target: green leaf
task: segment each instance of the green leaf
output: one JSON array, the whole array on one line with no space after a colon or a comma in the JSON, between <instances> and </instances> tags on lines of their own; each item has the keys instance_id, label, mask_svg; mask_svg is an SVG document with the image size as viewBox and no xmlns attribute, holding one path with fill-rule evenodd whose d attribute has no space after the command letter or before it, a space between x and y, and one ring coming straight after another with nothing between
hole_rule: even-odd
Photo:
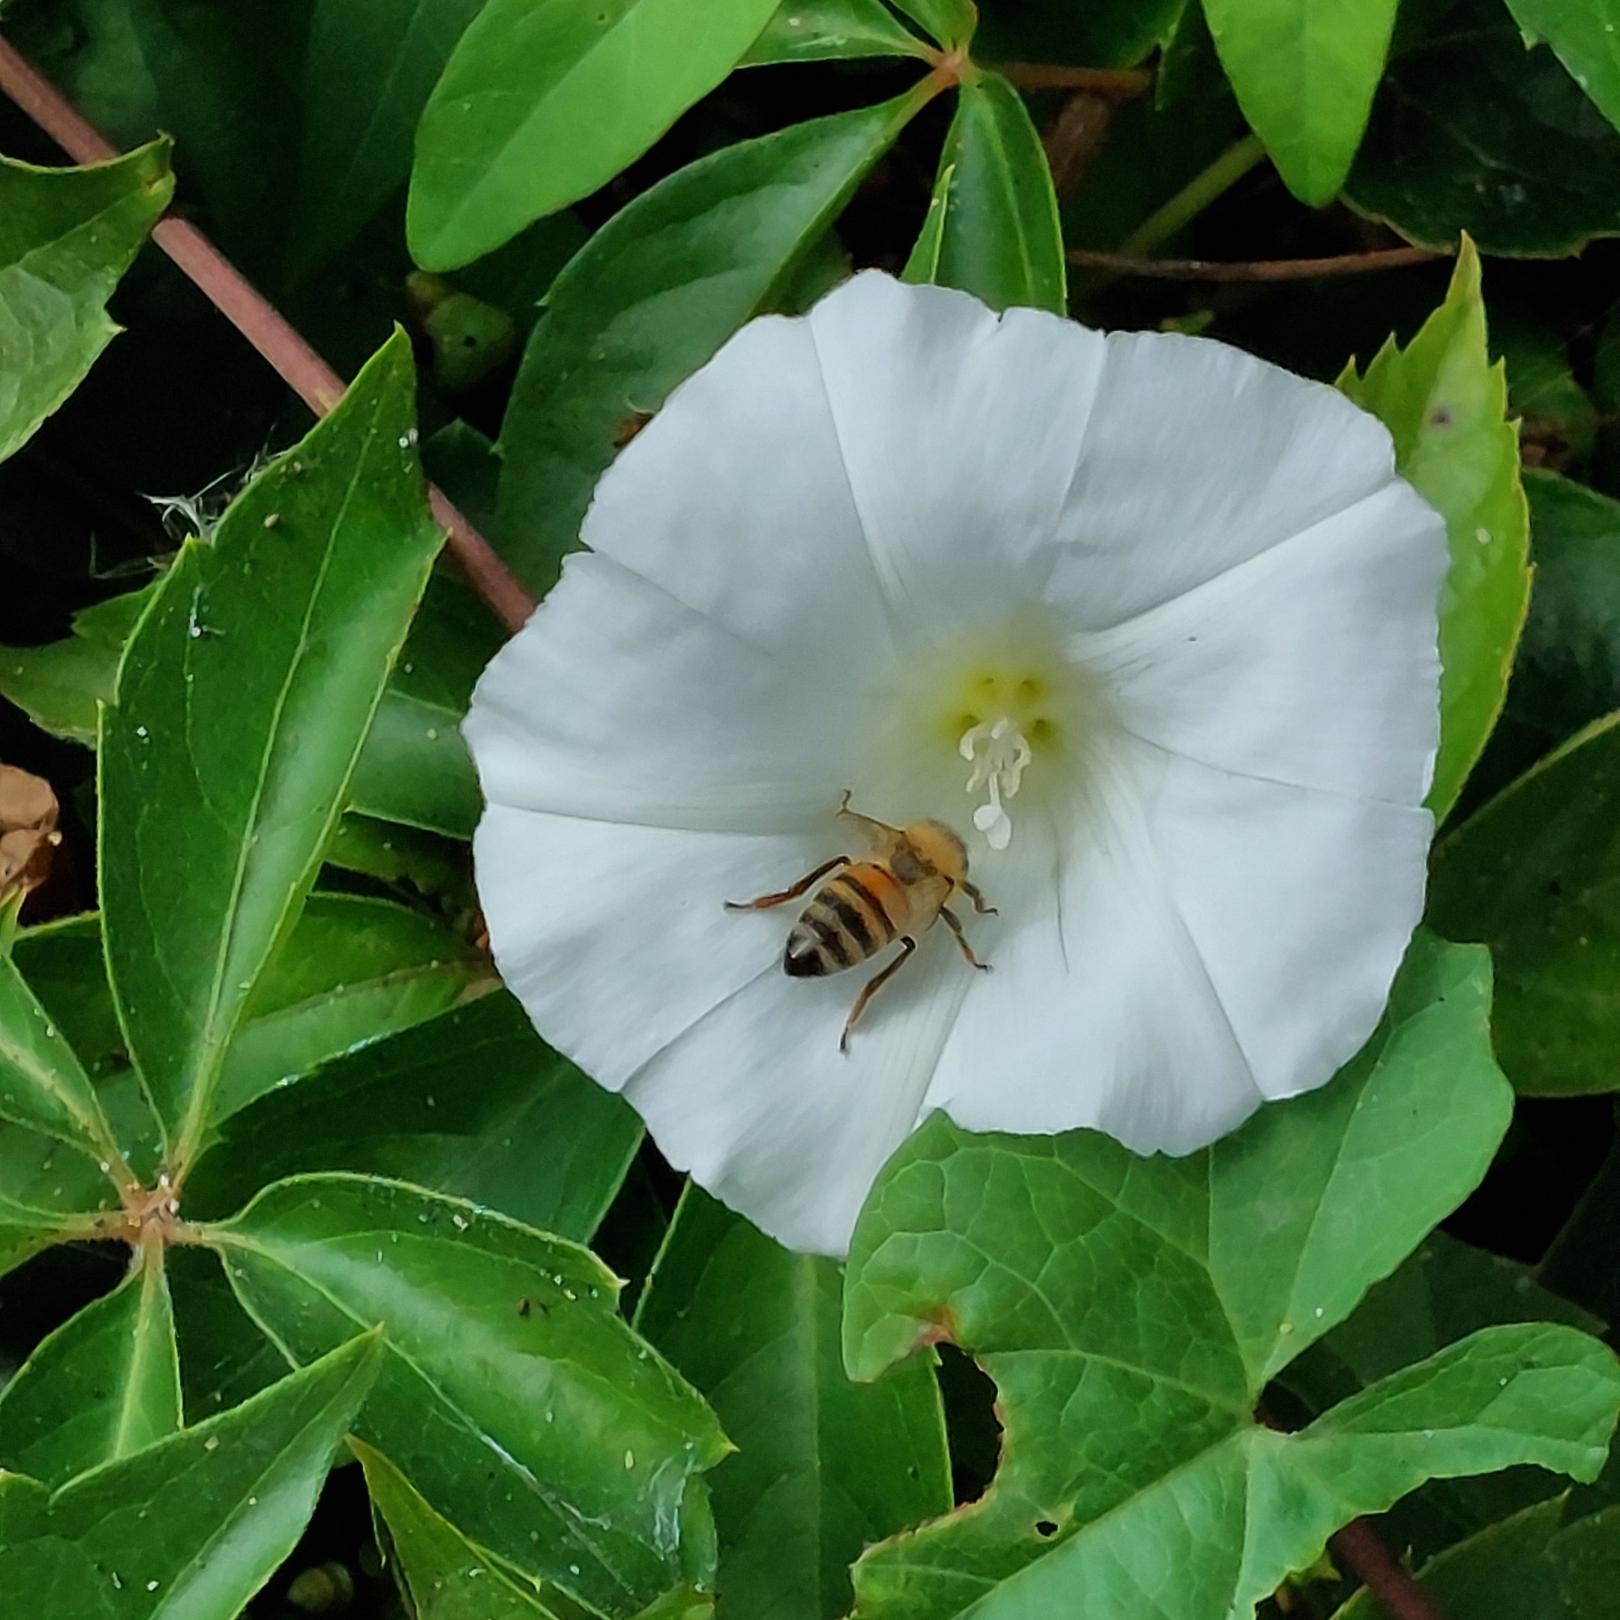
<instances>
[{"instance_id":1,"label":"green leaf","mask_svg":"<svg viewBox=\"0 0 1620 1620\"><path fill-rule=\"evenodd\" d=\"M1190 0L1091 0L1079 7L1070 0L1018 0L1017 5L993 4L986 7L975 37L975 59L982 62L1019 62L1068 65L1092 68L1125 68L1139 63L1170 37ZM1191 0L1191 10L1197 11L1197 0Z\"/></svg>"},{"instance_id":2,"label":"green leaf","mask_svg":"<svg viewBox=\"0 0 1620 1620\"><path fill-rule=\"evenodd\" d=\"M471 919L478 909L465 847L438 836L350 812L342 817L322 858L332 867L374 878L397 889L402 896L421 896L449 917Z\"/></svg>"},{"instance_id":3,"label":"green leaf","mask_svg":"<svg viewBox=\"0 0 1620 1620\"><path fill-rule=\"evenodd\" d=\"M374 1510L385 1526L393 1562L417 1620L554 1620L554 1615L532 1591L524 1590L482 1549L475 1546L422 1498L386 1457L361 1441L351 1441L351 1447L361 1464Z\"/></svg>"},{"instance_id":4,"label":"green leaf","mask_svg":"<svg viewBox=\"0 0 1620 1620\"><path fill-rule=\"evenodd\" d=\"M52 734L94 747L99 724L99 705L113 702L119 659L155 588L151 586L88 607L74 616L71 634L59 641L31 647L0 647L0 693L27 713L35 723Z\"/></svg>"},{"instance_id":5,"label":"green leaf","mask_svg":"<svg viewBox=\"0 0 1620 1620\"><path fill-rule=\"evenodd\" d=\"M533 590L544 591L554 582L563 554L573 546L593 489L626 432L659 407L672 388L706 362L736 329L772 302L830 227L864 176L933 91L926 86L882 105L819 119L722 150L666 177L613 217L560 274L524 356L502 430L501 518L513 541L508 557Z\"/></svg>"},{"instance_id":6,"label":"green leaf","mask_svg":"<svg viewBox=\"0 0 1620 1620\"><path fill-rule=\"evenodd\" d=\"M1529 45L1545 40L1576 82L1615 127L1620 129L1620 0L1507 0L1508 7Z\"/></svg>"},{"instance_id":7,"label":"green leaf","mask_svg":"<svg viewBox=\"0 0 1620 1620\"><path fill-rule=\"evenodd\" d=\"M489 613L466 588L441 575L433 578L365 741L349 785L349 801L358 811L391 822L462 839L470 838L481 804L474 767L459 730L476 677L500 645L498 631ZM111 599L77 614L69 637L37 647L0 647L0 691L51 734L95 746L100 706L113 702L119 664L125 647L158 587L153 584Z\"/></svg>"},{"instance_id":8,"label":"green leaf","mask_svg":"<svg viewBox=\"0 0 1620 1620\"><path fill-rule=\"evenodd\" d=\"M13 1270L35 1255L58 1243L86 1239L94 1235L94 1223L88 1214L83 1215L33 1207L0 1193L0 1275ZM31 1134L27 1139L35 1143L47 1140Z\"/></svg>"},{"instance_id":9,"label":"green leaf","mask_svg":"<svg viewBox=\"0 0 1620 1620\"><path fill-rule=\"evenodd\" d=\"M1620 502L1548 471L1528 470L1524 479L1530 514L1534 589L1508 695L1508 714L1536 739L1538 754L1571 736L1577 729L1620 707Z\"/></svg>"},{"instance_id":10,"label":"green leaf","mask_svg":"<svg viewBox=\"0 0 1620 1620\"><path fill-rule=\"evenodd\" d=\"M221 1620L237 1614L292 1549L307 1520L335 1449L377 1374L381 1345L369 1334L228 1412L86 1474L53 1494L22 1475L0 1475L0 1591L43 1597L51 1615L76 1620Z\"/></svg>"},{"instance_id":11,"label":"green leaf","mask_svg":"<svg viewBox=\"0 0 1620 1620\"><path fill-rule=\"evenodd\" d=\"M914 56L931 61L933 53L928 45L898 22L881 0L780 0L778 7L739 65L752 66L796 62L877 57Z\"/></svg>"},{"instance_id":12,"label":"green leaf","mask_svg":"<svg viewBox=\"0 0 1620 1620\"><path fill-rule=\"evenodd\" d=\"M938 173L923 230L904 272L906 280L962 288L999 310L1021 304L1067 313L1066 264L1053 180L1040 139L1018 92L999 75L984 72L962 82L955 116L943 146Z\"/></svg>"},{"instance_id":13,"label":"green leaf","mask_svg":"<svg viewBox=\"0 0 1620 1620\"><path fill-rule=\"evenodd\" d=\"M1613 714L1584 730L1466 821L1438 847L1430 889L1429 917L1447 936L1490 944L1500 981L1493 1031L1503 1067L1521 1093L1559 1095L1614 1090L1620 1083L1614 1056L1620 1033L1620 932L1612 901L1620 866L1620 717Z\"/></svg>"},{"instance_id":14,"label":"green leaf","mask_svg":"<svg viewBox=\"0 0 1620 1620\"><path fill-rule=\"evenodd\" d=\"M1336 1361L1344 1374L1333 1398L1344 1397L1487 1326L1554 1320L1598 1336L1605 1324L1538 1283L1529 1268L1436 1231L1390 1276L1373 1287L1349 1318L1288 1368L1289 1383L1298 1388L1297 1372L1312 1358Z\"/></svg>"},{"instance_id":15,"label":"green leaf","mask_svg":"<svg viewBox=\"0 0 1620 1620\"><path fill-rule=\"evenodd\" d=\"M12 454L69 395L119 328L106 316L106 302L173 192L166 141L157 141L110 163L79 169L44 169L0 157L0 462Z\"/></svg>"},{"instance_id":16,"label":"green leaf","mask_svg":"<svg viewBox=\"0 0 1620 1620\"><path fill-rule=\"evenodd\" d=\"M152 1264L145 1252L119 1286L75 1315L44 1340L0 1393L0 1465L57 1487L105 1462L115 1461L177 1432L181 1424L180 1378L172 1308L162 1263Z\"/></svg>"},{"instance_id":17,"label":"green leaf","mask_svg":"<svg viewBox=\"0 0 1620 1620\"><path fill-rule=\"evenodd\" d=\"M193 1422L238 1405L285 1377L288 1363L282 1353L243 1310L214 1255L195 1245L170 1245L166 1263L180 1354L183 1408Z\"/></svg>"},{"instance_id":18,"label":"green leaf","mask_svg":"<svg viewBox=\"0 0 1620 1620\"><path fill-rule=\"evenodd\" d=\"M1553 1321L1601 1335L1604 1323L1538 1283L1528 1268L1435 1231L1395 1273L1371 1289L1352 1315L1286 1369L1281 1382L1313 1412L1319 1411L1487 1326ZM1560 1481L1540 1469L1520 1468L1486 1478L1433 1484L1396 1508L1388 1523L1389 1539L1423 1557L1533 1502L1558 1494Z\"/></svg>"},{"instance_id":19,"label":"green leaf","mask_svg":"<svg viewBox=\"0 0 1620 1620\"><path fill-rule=\"evenodd\" d=\"M1419 1572L1419 1584L1441 1613L1463 1620L1589 1620L1605 1612L1620 1581L1620 1508L1566 1521L1567 1501L1562 1497L1533 1506L1486 1528L1427 1562ZM1390 1613L1365 1587L1335 1614L1334 1620L1392 1620Z\"/></svg>"},{"instance_id":20,"label":"green leaf","mask_svg":"<svg viewBox=\"0 0 1620 1620\"><path fill-rule=\"evenodd\" d=\"M42 1131L94 1156L111 1135L94 1088L74 1052L30 988L11 954L0 953L0 1117Z\"/></svg>"},{"instance_id":21,"label":"green leaf","mask_svg":"<svg viewBox=\"0 0 1620 1620\"><path fill-rule=\"evenodd\" d=\"M470 838L482 807L475 770L460 731L474 683L501 643L499 628L488 609L457 581L436 575L427 591L369 731L350 784L349 802L356 811L384 820L461 839Z\"/></svg>"},{"instance_id":22,"label":"green leaf","mask_svg":"<svg viewBox=\"0 0 1620 1620\"><path fill-rule=\"evenodd\" d=\"M1529 597L1528 509L1521 481L1516 426L1506 419L1506 386L1502 366L1489 361L1478 255L1465 240L1445 300L1404 350L1390 340L1360 376L1352 363L1338 382L1348 397L1380 418L1394 437L1398 469L1446 520L1451 562L1441 601L1440 627L1442 735L1429 806L1442 822L1486 743L1501 708Z\"/></svg>"},{"instance_id":23,"label":"green leaf","mask_svg":"<svg viewBox=\"0 0 1620 1620\"><path fill-rule=\"evenodd\" d=\"M481 9L485 0L314 0L302 86L303 134L292 227L288 233L294 272L304 276L328 262L348 244L409 177L415 128L432 90L462 33Z\"/></svg>"},{"instance_id":24,"label":"green leaf","mask_svg":"<svg viewBox=\"0 0 1620 1620\"><path fill-rule=\"evenodd\" d=\"M852 1384L843 1371L839 1347L841 1268L827 1259L790 1253L691 1184L685 1192L638 1310L637 1325L708 1397L738 1452L723 1462L710 1480L721 1553L718 1613L722 1620L816 1620L846 1611L851 1597L848 1567L868 1544L950 1508L952 1498L940 1400L931 1358L923 1357L866 1386Z\"/></svg>"},{"instance_id":25,"label":"green leaf","mask_svg":"<svg viewBox=\"0 0 1620 1620\"><path fill-rule=\"evenodd\" d=\"M1205 14L1219 54L1244 113L1294 195L1310 206L1321 207L1332 201L1345 181L1368 121L1374 93L1384 69L1396 11L1396 0L1204 0Z\"/></svg>"},{"instance_id":26,"label":"green leaf","mask_svg":"<svg viewBox=\"0 0 1620 1620\"><path fill-rule=\"evenodd\" d=\"M222 1120L260 1096L305 1075L325 1061L427 1020L465 999L481 994L495 983L491 965L462 938L421 913L384 901L354 895L312 895L285 948L277 954L248 1002L243 1023L229 1049L221 1072L216 1114Z\"/></svg>"},{"instance_id":27,"label":"green leaf","mask_svg":"<svg viewBox=\"0 0 1620 1620\"><path fill-rule=\"evenodd\" d=\"M708 1506L699 1476L725 1453L726 1441L702 1400L631 1332L614 1310L618 1281L587 1251L482 1210L396 1183L329 1174L300 1177L266 1189L235 1221L209 1234L245 1307L294 1361L307 1361L366 1325L382 1323L389 1348L384 1368L356 1432L398 1465L425 1499L469 1538L530 1575L609 1615L630 1615L687 1577L704 1578L712 1551L702 1533Z\"/></svg>"},{"instance_id":28,"label":"green leaf","mask_svg":"<svg viewBox=\"0 0 1620 1620\"><path fill-rule=\"evenodd\" d=\"M977 28L978 14L973 0L893 0L895 7L917 23L937 42L946 49L967 47Z\"/></svg>"},{"instance_id":29,"label":"green leaf","mask_svg":"<svg viewBox=\"0 0 1620 1620\"><path fill-rule=\"evenodd\" d=\"M583 1242L592 1235L623 1180L642 1135L638 1119L622 1099L602 1089L543 1044L515 999L499 992L385 1038L374 1040L282 1086L228 1120L187 1185L188 1213L232 1211L267 1183L294 1173L340 1169L394 1177L478 1203L546 1231Z\"/></svg>"},{"instance_id":30,"label":"green leaf","mask_svg":"<svg viewBox=\"0 0 1620 1620\"><path fill-rule=\"evenodd\" d=\"M227 514L210 545L192 540L181 550L130 642L120 674L118 704L104 715L100 755L102 892L110 976L126 1040L181 1164L207 1128L226 1048L275 947L287 935L319 864L355 761L442 535L428 515L415 454L409 348L400 334L369 364L336 411L247 488Z\"/></svg>"},{"instance_id":31,"label":"green leaf","mask_svg":"<svg viewBox=\"0 0 1620 1620\"><path fill-rule=\"evenodd\" d=\"M1531 1460L1588 1478L1596 1472L1620 1396L1620 1368L1605 1348L1565 1327L1490 1328L1357 1396L1294 1437L1263 1429L1251 1415L1265 1383L1336 1323L1479 1180L1507 1123L1510 1097L1490 1057L1484 954L1418 937L1398 979L1385 1022L1365 1051L1327 1088L1262 1112L1216 1146L1183 1159L1138 1158L1105 1136L1083 1130L1049 1138L969 1134L935 1113L884 1170L856 1228L846 1289L845 1356L855 1376L873 1376L916 1345L947 1336L972 1353L998 1385L1005 1436L997 1481L981 1501L872 1551L856 1568L857 1614L892 1620L973 1614L976 1620L1083 1609L1088 1620L1139 1615L1145 1591L1165 1620L1244 1614L1354 1513L1378 1511L1427 1478Z\"/></svg>"},{"instance_id":32,"label":"green leaf","mask_svg":"<svg viewBox=\"0 0 1620 1620\"><path fill-rule=\"evenodd\" d=\"M460 936L421 913L381 900L355 895L311 894L284 947L273 958L246 1007L244 1021L228 1050L220 1081L218 1112L221 1119L264 1093L334 1057L433 1016L494 983L489 963ZM99 917L89 914L22 932L15 945L16 959L48 1012L95 1077L118 1075L128 1068L118 1051L122 1041L107 982ZM117 1139L129 1140L127 1115Z\"/></svg>"},{"instance_id":33,"label":"green leaf","mask_svg":"<svg viewBox=\"0 0 1620 1620\"><path fill-rule=\"evenodd\" d=\"M413 255L426 269L451 270L495 249L528 224L597 190L652 144L678 116L726 77L767 23L777 0L509 0L490 0L457 46L420 119L406 225Z\"/></svg>"},{"instance_id":34,"label":"green leaf","mask_svg":"<svg viewBox=\"0 0 1620 1620\"><path fill-rule=\"evenodd\" d=\"M1447 12L1432 39L1416 34L1393 54L1344 197L1356 210L1386 221L1411 242L1449 252L1466 231L1486 254L1562 255L1576 252L1590 237L1620 233L1620 138L1547 49L1525 50L1519 33L1497 0L1469 0Z\"/></svg>"}]
</instances>

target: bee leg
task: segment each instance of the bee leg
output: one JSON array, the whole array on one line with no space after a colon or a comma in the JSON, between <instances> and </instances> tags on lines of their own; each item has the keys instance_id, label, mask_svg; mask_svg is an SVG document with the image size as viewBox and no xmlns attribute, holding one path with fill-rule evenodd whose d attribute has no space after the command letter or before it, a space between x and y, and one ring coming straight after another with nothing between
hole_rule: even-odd
<instances>
[{"instance_id":1,"label":"bee leg","mask_svg":"<svg viewBox=\"0 0 1620 1620\"><path fill-rule=\"evenodd\" d=\"M961 921L947 906L941 906L940 914L950 928L963 955L972 966L982 971L989 971L991 965L978 960L965 936Z\"/></svg>"},{"instance_id":2,"label":"bee leg","mask_svg":"<svg viewBox=\"0 0 1620 1620\"><path fill-rule=\"evenodd\" d=\"M849 864L849 857L839 855L820 865L791 887L783 891L766 895L747 902L724 902L726 909L739 911L770 908L800 897L821 878L836 868Z\"/></svg>"},{"instance_id":3,"label":"bee leg","mask_svg":"<svg viewBox=\"0 0 1620 1620\"><path fill-rule=\"evenodd\" d=\"M887 824L849 809L852 790L844 789L837 816L855 823L865 831L875 844L882 845L888 838L896 834L899 830Z\"/></svg>"},{"instance_id":4,"label":"bee leg","mask_svg":"<svg viewBox=\"0 0 1620 1620\"><path fill-rule=\"evenodd\" d=\"M909 936L901 936L901 954L866 984L856 998L841 1035L839 1044L841 1052L847 1052L850 1032L876 991L900 969L916 949L916 941Z\"/></svg>"},{"instance_id":5,"label":"bee leg","mask_svg":"<svg viewBox=\"0 0 1620 1620\"><path fill-rule=\"evenodd\" d=\"M971 900L977 912L981 914L998 914L997 908L986 903L982 894L976 886L964 879L957 885Z\"/></svg>"}]
</instances>

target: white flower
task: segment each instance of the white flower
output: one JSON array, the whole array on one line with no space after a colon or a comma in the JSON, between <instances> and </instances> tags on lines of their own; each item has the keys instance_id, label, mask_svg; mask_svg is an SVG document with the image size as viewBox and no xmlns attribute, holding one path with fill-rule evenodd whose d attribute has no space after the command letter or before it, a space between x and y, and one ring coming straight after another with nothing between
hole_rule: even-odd
<instances>
[{"instance_id":1,"label":"white flower","mask_svg":"<svg viewBox=\"0 0 1620 1620\"><path fill-rule=\"evenodd\" d=\"M997 316L969 296L863 273L800 318L756 319L675 394L605 476L562 582L482 678L466 727L489 803L475 843L479 887L499 967L547 1039L639 1110L668 1159L789 1246L839 1255L878 1168L928 1111L943 1107L965 1128L1041 1132L1094 1125L1139 1151L1190 1152L1231 1129L1259 1104L1323 1084L1371 1033L1420 910L1431 819L1422 807L1438 739L1436 598L1447 560L1443 523L1394 471L1389 435L1341 396L1213 341L1150 333L1104 335L1030 309ZM848 788L854 809L893 824L937 817L959 831L994 917L961 908L968 940L994 972L973 973L941 927L872 1002L842 1054L838 1038L855 993L895 952L818 979L783 973L784 940L803 902L741 914L721 906L781 889L831 857L866 853L835 809Z\"/></svg>"}]
</instances>

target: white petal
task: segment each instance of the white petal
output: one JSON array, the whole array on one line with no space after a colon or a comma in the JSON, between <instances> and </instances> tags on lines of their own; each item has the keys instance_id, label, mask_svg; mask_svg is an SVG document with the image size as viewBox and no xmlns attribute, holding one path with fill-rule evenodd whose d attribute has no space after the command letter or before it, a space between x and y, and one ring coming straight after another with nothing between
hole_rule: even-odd
<instances>
[{"instance_id":1,"label":"white petal","mask_svg":"<svg viewBox=\"0 0 1620 1620\"><path fill-rule=\"evenodd\" d=\"M837 850L790 836L681 831L544 814L492 805L481 820L473 845L479 891L498 968L546 1039L608 1089L620 1090L636 1069L743 985L768 969L780 975L779 960L792 907L761 913L727 912L724 900L747 900L785 887Z\"/></svg>"},{"instance_id":2,"label":"white petal","mask_svg":"<svg viewBox=\"0 0 1620 1620\"><path fill-rule=\"evenodd\" d=\"M1416 806L1428 790L1439 733L1436 602L1448 560L1443 520L1402 480L1392 480L1352 507L1109 631L1074 638L1070 651L1102 678L1111 718L1137 737L1175 753L1253 776Z\"/></svg>"},{"instance_id":3,"label":"white petal","mask_svg":"<svg viewBox=\"0 0 1620 1620\"><path fill-rule=\"evenodd\" d=\"M1275 1099L1324 1084L1366 1042L1384 1008L1390 985L1422 912L1432 817L1417 805L1365 800L1235 776L1195 763L1157 758L1162 771L1149 812L1163 874L1247 1057L1260 1091Z\"/></svg>"},{"instance_id":4,"label":"white petal","mask_svg":"<svg viewBox=\"0 0 1620 1620\"><path fill-rule=\"evenodd\" d=\"M969 1128L1050 1131L1085 1125L1103 1129L1137 1151L1192 1152L1235 1127L1264 1099L1291 1095L1326 1082L1370 1036L1420 912L1431 821L1425 810L1257 781L1138 747L1120 756L1108 771L1101 804L1049 846L1057 852L1046 875L1024 869L1026 891L1001 904L1007 927L984 941L995 968L987 991L966 999L927 1098Z\"/></svg>"},{"instance_id":5,"label":"white petal","mask_svg":"<svg viewBox=\"0 0 1620 1620\"><path fill-rule=\"evenodd\" d=\"M1062 539L1048 594L1087 629L1104 628L1167 601L1363 499L1388 482L1393 470L1393 446L1383 426L1330 387L1302 379L1219 342L1163 333L1112 333L1106 338L1106 362L1060 525Z\"/></svg>"},{"instance_id":6,"label":"white petal","mask_svg":"<svg viewBox=\"0 0 1620 1620\"><path fill-rule=\"evenodd\" d=\"M1105 347L1102 335L1044 312L1021 308L999 315L967 294L943 288L906 286L876 272L857 276L815 306L809 320L853 493L878 575L898 617L943 636L987 607L998 614L1020 598L1033 602L1051 565L1050 549L1091 412Z\"/></svg>"},{"instance_id":7,"label":"white petal","mask_svg":"<svg viewBox=\"0 0 1620 1620\"><path fill-rule=\"evenodd\" d=\"M1219 997L1154 856L1139 808L1116 781L1081 826L1041 827L1022 817L1018 832L1023 858L998 875L987 896L1000 908L1000 918L970 919L970 938L993 969L967 995L926 1099L969 1129L1050 1132L1084 1126L1102 1129L1137 1151L1192 1152L1238 1124L1262 1100Z\"/></svg>"},{"instance_id":8,"label":"white petal","mask_svg":"<svg viewBox=\"0 0 1620 1620\"><path fill-rule=\"evenodd\" d=\"M625 1090L668 1159L776 1239L797 1250L843 1256L858 1212L881 1166L914 1127L938 1055L962 995L977 988L946 937L925 937L913 959L875 996L842 1054L837 1042L851 1004L862 986L893 954L824 979L789 979L776 964L786 919L779 926L768 970L718 1007L636 1074Z\"/></svg>"},{"instance_id":9,"label":"white petal","mask_svg":"<svg viewBox=\"0 0 1620 1620\"><path fill-rule=\"evenodd\" d=\"M808 321L767 316L741 329L704 368L681 385L603 477L581 531L584 542L763 648L831 660L843 647L889 647L888 619L848 484Z\"/></svg>"},{"instance_id":10,"label":"white petal","mask_svg":"<svg viewBox=\"0 0 1620 1620\"><path fill-rule=\"evenodd\" d=\"M526 627L497 656L480 681L464 728L490 803L669 827L794 830L829 821L850 764L846 707L827 696L828 680L855 682L851 657L840 657L827 679L814 679L800 664L759 650L605 556L570 557L560 581Z\"/></svg>"}]
</instances>

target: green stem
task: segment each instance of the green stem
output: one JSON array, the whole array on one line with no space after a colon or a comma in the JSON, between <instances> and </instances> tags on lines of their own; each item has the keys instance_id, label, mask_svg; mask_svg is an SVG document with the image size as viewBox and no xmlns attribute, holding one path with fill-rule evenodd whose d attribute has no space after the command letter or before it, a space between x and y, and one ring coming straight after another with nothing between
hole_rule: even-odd
<instances>
[{"instance_id":1,"label":"green stem","mask_svg":"<svg viewBox=\"0 0 1620 1620\"><path fill-rule=\"evenodd\" d=\"M1124 257L1146 257L1222 196L1240 179L1264 160L1265 152L1257 137L1251 134L1234 144L1153 213L1120 245L1118 252Z\"/></svg>"}]
</instances>

